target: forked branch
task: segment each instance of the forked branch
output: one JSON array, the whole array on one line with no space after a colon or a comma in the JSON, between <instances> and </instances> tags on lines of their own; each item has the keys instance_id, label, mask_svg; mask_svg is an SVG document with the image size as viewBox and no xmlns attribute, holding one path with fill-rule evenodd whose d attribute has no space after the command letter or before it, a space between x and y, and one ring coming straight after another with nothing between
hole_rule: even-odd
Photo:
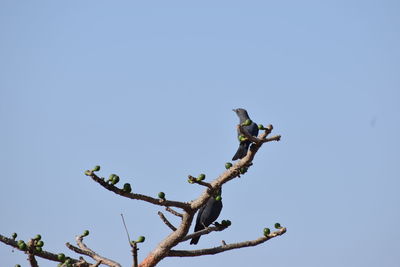
<instances>
[{"instance_id":1,"label":"forked branch","mask_svg":"<svg viewBox=\"0 0 400 267\"><path fill-rule=\"evenodd\" d=\"M88 248L86 244L83 243L83 237L86 235L80 235L76 237L76 241L78 245L78 247L76 247L70 244L71 243L66 243L66 246L70 249L77 253L88 256L95 260L96 262L100 262L111 267L120 267L122 266L118 263L114 261L101 256L89 248Z\"/></svg>"}]
</instances>

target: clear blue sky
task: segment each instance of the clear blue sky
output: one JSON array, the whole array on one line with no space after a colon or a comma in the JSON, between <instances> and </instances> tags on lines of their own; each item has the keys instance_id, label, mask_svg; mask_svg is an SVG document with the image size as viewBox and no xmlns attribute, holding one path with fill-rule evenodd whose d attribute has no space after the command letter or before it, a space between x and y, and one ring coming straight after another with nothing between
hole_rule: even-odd
<instances>
[{"instance_id":1,"label":"clear blue sky","mask_svg":"<svg viewBox=\"0 0 400 267\"><path fill-rule=\"evenodd\" d=\"M257 238L262 235L262 229L278 222L288 227L288 233L257 247L233 251L215 256L164 259L159 266L198 266L351 267L400 266L399 165L400 137L400 5L398 1L190 1L21 1L1 0L0 5L0 160L2 180L0 199L0 232L6 236L16 231L24 240L41 233L47 250L71 254L64 244L86 229L92 231L86 243L98 252L127 266L132 262L120 216L124 212L131 236L143 235L147 238L140 251L140 259L144 258L170 230L157 217L158 208L141 202L123 199L105 190L83 175L83 171L97 164L102 166L101 175L119 174L123 182L130 182L134 191L154 196L163 190L169 198L187 201L196 198L203 188L186 183L187 174L206 173L209 180L224 171L224 163L230 160L237 147L235 127L238 121L231 108L245 107L255 122L275 125L274 133L283 135L282 142L268 144L259 152L250 171L241 179L234 180L224 187L222 219L230 219L233 224L228 230L203 237L197 248L216 246L223 240L229 243ZM22 253L0 244L0 266L28 265ZM40 260L41 267L56 264ZM177 248L193 249L187 242Z\"/></svg>"}]
</instances>

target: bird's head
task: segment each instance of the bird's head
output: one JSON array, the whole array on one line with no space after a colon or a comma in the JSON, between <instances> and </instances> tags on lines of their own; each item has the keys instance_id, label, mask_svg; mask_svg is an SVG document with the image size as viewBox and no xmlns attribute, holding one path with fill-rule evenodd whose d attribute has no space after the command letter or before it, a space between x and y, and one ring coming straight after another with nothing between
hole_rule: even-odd
<instances>
[{"instance_id":1,"label":"bird's head","mask_svg":"<svg viewBox=\"0 0 400 267\"><path fill-rule=\"evenodd\" d=\"M238 117L242 119L246 119L249 118L248 114L246 110L241 108L236 108L238 109L234 109L232 110L236 113Z\"/></svg>"}]
</instances>

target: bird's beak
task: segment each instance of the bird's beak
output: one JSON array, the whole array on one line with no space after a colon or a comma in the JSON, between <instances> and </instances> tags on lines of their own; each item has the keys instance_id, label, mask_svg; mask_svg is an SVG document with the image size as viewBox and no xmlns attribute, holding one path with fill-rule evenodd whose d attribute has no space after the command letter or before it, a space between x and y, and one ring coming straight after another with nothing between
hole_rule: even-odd
<instances>
[{"instance_id":1,"label":"bird's beak","mask_svg":"<svg viewBox=\"0 0 400 267\"><path fill-rule=\"evenodd\" d=\"M236 112L236 109L232 109L232 111Z\"/></svg>"}]
</instances>

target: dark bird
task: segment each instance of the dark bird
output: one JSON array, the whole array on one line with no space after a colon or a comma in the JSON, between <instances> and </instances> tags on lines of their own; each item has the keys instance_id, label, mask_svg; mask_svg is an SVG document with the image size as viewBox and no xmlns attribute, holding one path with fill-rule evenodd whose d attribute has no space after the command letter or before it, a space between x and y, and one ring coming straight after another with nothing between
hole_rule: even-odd
<instances>
[{"instance_id":1,"label":"dark bird","mask_svg":"<svg viewBox=\"0 0 400 267\"><path fill-rule=\"evenodd\" d=\"M241 141L238 149L232 159L233 160L241 159L246 156L249 146L251 142L247 140L248 141ZM240 122L240 124L244 123L246 120L250 120L249 116L246 110L241 108L237 108L239 109L233 109L234 112L238 115ZM245 126L243 127L249 134L253 136L257 136L259 130L257 124L251 121L251 123L249 126ZM241 135L239 131L238 132L238 136L240 136Z\"/></svg>"},{"instance_id":2,"label":"dark bird","mask_svg":"<svg viewBox=\"0 0 400 267\"><path fill-rule=\"evenodd\" d=\"M196 232L206 228L207 227L217 219L222 209L222 200L216 200L214 196L212 196L203 207L200 208L198 213L194 230L194 232ZM197 244L200 238L200 236L199 236L192 238L190 244ZM218 195L222 195L220 190Z\"/></svg>"}]
</instances>

